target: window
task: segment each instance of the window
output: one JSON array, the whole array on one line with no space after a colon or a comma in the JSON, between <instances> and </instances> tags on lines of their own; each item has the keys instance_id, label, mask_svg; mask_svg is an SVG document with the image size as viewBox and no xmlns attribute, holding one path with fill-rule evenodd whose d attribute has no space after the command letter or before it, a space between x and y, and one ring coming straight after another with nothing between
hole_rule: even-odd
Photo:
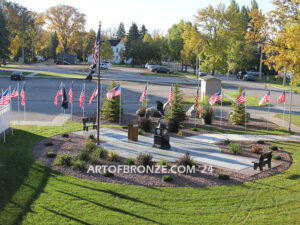
<instances>
[{"instance_id":1,"label":"window","mask_svg":"<svg viewBox=\"0 0 300 225\"><path fill-rule=\"evenodd\" d=\"M116 52L118 53L118 48L116 48Z\"/></svg>"},{"instance_id":2,"label":"window","mask_svg":"<svg viewBox=\"0 0 300 225\"><path fill-rule=\"evenodd\" d=\"M118 60L118 56L116 56L115 59Z\"/></svg>"}]
</instances>

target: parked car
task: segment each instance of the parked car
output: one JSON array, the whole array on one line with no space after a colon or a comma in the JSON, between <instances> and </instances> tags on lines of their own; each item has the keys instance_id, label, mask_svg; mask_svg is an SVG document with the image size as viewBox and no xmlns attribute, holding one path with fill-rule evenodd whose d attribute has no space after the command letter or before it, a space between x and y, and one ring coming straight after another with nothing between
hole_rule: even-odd
<instances>
[{"instance_id":1,"label":"parked car","mask_svg":"<svg viewBox=\"0 0 300 225\"><path fill-rule=\"evenodd\" d=\"M259 76L259 71L251 70L247 71L248 74L253 74L251 75ZM263 71L262 74L263 75L264 75Z\"/></svg>"},{"instance_id":2,"label":"parked car","mask_svg":"<svg viewBox=\"0 0 300 225\"><path fill-rule=\"evenodd\" d=\"M108 61L103 61L102 63L106 64L108 68L109 67L112 67L112 63Z\"/></svg>"},{"instance_id":3,"label":"parked car","mask_svg":"<svg viewBox=\"0 0 300 225\"><path fill-rule=\"evenodd\" d=\"M108 65L105 63L100 63L100 69L104 69L102 70L108 69Z\"/></svg>"},{"instance_id":4,"label":"parked car","mask_svg":"<svg viewBox=\"0 0 300 225\"><path fill-rule=\"evenodd\" d=\"M22 72L18 71L15 71L11 73L11 80L24 80L24 76Z\"/></svg>"},{"instance_id":5,"label":"parked car","mask_svg":"<svg viewBox=\"0 0 300 225\"><path fill-rule=\"evenodd\" d=\"M243 76L243 80L248 81L255 81L255 76L252 74L246 74Z\"/></svg>"},{"instance_id":6,"label":"parked car","mask_svg":"<svg viewBox=\"0 0 300 225\"><path fill-rule=\"evenodd\" d=\"M153 63L149 62L151 63L146 63L145 66L146 69L148 69L148 66L152 65L156 65L157 64Z\"/></svg>"},{"instance_id":7,"label":"parked car","mask_svg":"<svg viewBox=\"0 0 300 225\"><path fill-rule=\"evenodd\" d=\"M205 72L199 72L199 76L206 76L208 74Z\"/></svg>"},{"instance_id":8,"label":"parked car","mask_svg":"<svg viewBox=\"0 0 300 225\"><path fill-rule=\"evenodd\" d=\"M248 73L244 71L241 71L237 73L237 78L239 79L243 79L244 75Z\"/></svg>"},{"instance_id":9,"label":"parked car","mask_svg":"<svg viewBox=\"0 0 300 225\"><path fill-rule=\"evenodd\" d=\"M68 61L64 61L64 65L71 65ZM62 65L63 63L59 61L58 62L57 60L56 65Z\"/></svg>"},{"instance_id":10,"label":"parked car","mask_svg":"<svg viewBox=\"0 0 300 225\"><path fill-rule=\"evenodd\" d=\"M154 65L150 65L146 68L149 69L151 72L151 68L152 69L156 67L159 67L159 65L155 64Z\"/></svg>"},{"instance_id":11,"label":"parked car","mask_svg":"<svg viewBox=\"0 0 300 225\"><path fill-rule=\"evenodd\" d=\"M161 66L156 67L151 69L151 72L160 73L165 73L170 74L171 72L171 70L169 68Z\"/></svg>"}]
</instances>

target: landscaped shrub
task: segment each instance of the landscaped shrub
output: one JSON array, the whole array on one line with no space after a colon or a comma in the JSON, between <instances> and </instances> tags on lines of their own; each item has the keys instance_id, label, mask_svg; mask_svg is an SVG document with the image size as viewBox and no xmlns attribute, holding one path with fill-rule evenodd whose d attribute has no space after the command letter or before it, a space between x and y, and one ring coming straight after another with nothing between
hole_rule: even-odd
<instances>
[{"instance_id":1,"label":"landscaped shrub","mask_svg":"<svg viewBox=\"0 0 300 225\"><path fill-rule=\"evenodd\" d=\"M223 145L227 146L228 145L232 142L228 139L227 139L223 141Z\"/></svg>"},{"instance_id":2,"label":"landscaped shrub","mask_svg":"<svg viewBox=\"0 0 300 225\"><path fill-rule=\"evenodd\" d=\"M194 162L190 157L189 153L187 151L184 156L180 157L177 161L177 166L193 166L195 163Z\"/></svg>"},{"instance_id":3,"label":"landscaped shrub","mask_svg":"<svg viewBox=\"0 0 300 225\"><path fill-rule=\"evenodd\" d=\"M168 175L163 175L162 177L162 181L167 182L172 182L173 180L173 178Z\"/></svg>"},{"instance_id":4,"label":"landscaped shrub","mask_svg":"<svg viewBox=\"0 0 300 225\"><path fill-rule=\"evenodd\" d=\"M261 152L262 148L261 147L257 145L253 145L251 148L250 152L255 153L257 154Z\"/></svg>"},{"instance_id":5,"label":"landscaped shrub","mask_svg":"<svg viewBox=\"0 0 300 225\"><path fill-rule=\"evenodd\" d=\"M238 143L233 143L233 142L229 144L229 151L236 155L243 151L240 144Z\"/></svg>"},{"instance_id":6,"label":"landscaped shrub","mask_svg":"<svg viewBox=\"0 0 300 225\"><path fill-rule=\"evenodd\" d=\"M81 160L85 161L89 161L90 159L90 152L86 150L83 150L78 153L78 158Z\"/></svg>"},{"instance_id":7,"label":"landscaped shrub","mask_svg":"<svg viewBox=\"0 0 300 225\"><path fill-rule=\"evenodd\" d=\"M173 96L172 103L172 107L167 107L166 119L174 119L179 122L179 123L184 121L185 119L186 121L186 112L184 104L183 95L181 90L180 89L178 84L176 84L173 89ZM179 130L175 131L173 132L179 132L177 131Z\"/></svg>"},{"instance_id":8,"label":"landscaped shrub","mask_svg":"<svg viewBox=\"0 0 300 225\"><path fill-rule=\"evenodd\" d=\"M184 131L183 130L179 130L177 134L178 134L178 135L183 137L184 135Z\"/></svg>"},{"instance_id":9,"label":"landscaped shrub","mask_svg":"<svg viewBox=\"0 0 300 225\"><path fill-rule=\"evenodd\" d=\"M125 164L128 165L134 165L135 163L135 159L133 158L128 158L125 160Z\"/></svg>"},{"instance_id":10,"label":"landscaped shrub","mask_svg":"<svg viewBox=\"0 0 300 225\"><path fill-rule=\"evenodd\" d=\"M233 102L233 109L229 114L229 122L236 125L244 125L244 124L249 122L250 116L250 114L248 113L246 115L246 113L245 108L245 104L242 104L236 105L236 102ZM241 87L240 86L238 91L239 95L241 95L243 91L243 88Z\"/></svg>"},{"instance_id":11,"label":"landscaped shrub","mask_svg":"<svg viewBox=\"0 0 300 225\"><path fill-rule=\"evenodd\" d=\"M169 161L167 160L161 160L158 164L161 166L169 166Z\"/></svg>"},{"instance_id":12,"label":"landscaped shrub","mask_svg":"<svg viewBox=\"0 0 300 225\"><path fill-rule=\"evenodd\" d=\"M97 147L92 154L92 157L97 158L95 159L106 158L108 154L108 151L102 147Z\"/></svg>"},{"instance_id":13,"label":"landscaped shrub","mask_svg":"<svg viewBox=\"0 0 300 225\"><path fill-rule=\"evenodd\" d=\"M109 177L114 176L114 174L107 171L104 173L103 174L104 177Z\"/></svg>"},{"instance_id":14,"label":"landscaped shrub","mask_svg":"<svg viewBox=\"0 0 300 225\"><path fill-rule=\"evenodd\" d=\"M138 134L140 135L144 134L144 130L140 128L138 128Z\"/></svg>"},{"instance_id":15,"label":"landscaped shrub","mask_svg":"<svg viewBox=\"0 0 300 225\"><path fill-rule=\"evenodd\" d=\"M70 156L62 154L59 154L56 159L54 163L54 165L58 165L71 166L72 164L73 158Z\"/></svg>"},{"instance_id":16,"label":"landscaped shrub","mask_svg":"<svg viewBox=\"0 0 300 225\"><path fill-rule=\"evenodd\" d=\"M116 152L110 152L109 154L108 152L107 159L107 160L112 162L113 161L117 161L118 159L118 153Z\"/></svg>"},{"instance_id":17,"label":"landscaped shrub","mask_svg":"<svg viewBox=\"0 0 300 225\"><path fill-rule=\"evenodd\" d=\"M272 158L273 159L277 160L281 160L281 156L277 155L273 155Z\"/></svg>"},{"instance_id":18,"label":"landscaped shrub","mask_svg":"<svg viewBox=\"0 0 300 225\"><path fill-rule=\"evenodd\" d=\"M192 127L192 131L198 131L199 129L194 127L193 129Z\"/></svg>"},{"instance_id":19,"label":"landscaped shrub","mask_svg":"<svg viewBox=\"0 0 300 225\"><path fill-rule=\"evenodd\" d=\"M273 150L278 150L278 146L274 145L272 145L268 147L270 148L268 149Z\"/></svg>"},{"instance_id":20,"label":"landscaped shrub","mask_svg":"<svg viewBox=\"0 0 300 225\"><path fill-rule=\"evenodd\" d=\"M140 154L139 154L136 159L136 163L137 165L148 166L152 166L153 164L152 157L153 159L152 155L148 154L142 154L144 153Z\"/></svg>"},{"instance_id":21,"label":"landscaped shrub","mask_svg":"<svg viewBox=\"0 0 300 225\"><path fill-rule=\"evenodd\" d=\"M84 150L90 151L90 152L94 150L95 150L96 146L96 144L93 140L89 139L87 139L86 141L85 139L84 146Z\"/></svg>"},{"instance_id":22,"label":"landscaped shrub","mask_svg":"<svg viewBox=\"0 0 300 225\"><path fill-rule=\"evenodd\" d=\"M48 158L52 158L56 157L57 154L53 152L47 152L47 156Z\"/></svg>"},{"instance_id":23,"label":"landscaped shrub","mask_svg":"<svg viewBox=\"0 0 300 225\"><path fill-rule=\"evenodd\" d=\"M85 171L86 162L81 160L77 160L73 163L72 168L73 170L82 171L82 172Z\"/></svg>"},{"instance_id":24,"label":"landscaped shrub","mask_svg":"<svg viewBox=\"0 0 300 225\"><path fill-rule=\"evenodd\" d=\"M141 118L138 122L139 128L147 132L151 132L152 126L151 120L147 118Z\"/></svg>"},{"instance_id":25,"label":"landscaped shrub","mask_svg":"<svg viewBox=\"0 0 300 225\"><path fill-rule=\"evenodd\" d=\"M265 141L263 140L259 140L258 139L257 144L265 144Z\"/></svg>"},{"instance_id":26,"label":"landscaped shrub","mask_svg":"<svg viewBox=\"0 0 300 225\"><path fill-rule=\"evenodd\" d=\"M69 134L65 133L61 135L61 136L65 138L69 137Z\"/></svg>"},{"instance_id":27,"label":"landscaped shrub","mask_svg":"<svg viewBox=\"0 0 300 225\"><path fill-rule=\"evenodd\" d=\"M95 139L95 136L92 134L90 134L88 138L89 139L93 141L97 141Z\"/></svg>"},{"instance_id":28,"label":"landscaped shrub","mask_svg":"<svg viewBox=\"0 0 300 225\"><path fill-rule=\"evenodd\" d=\"M170 119L168 123L168 128L170 132L174 132L177 133L179 131L180 123L179 121L173 118L174 119Z\"/></svg>"},{"instance_id":29,"label":"landscaped shrub","mask_svg":"<svg viewBox=\"0 0 300 225\"><path fill-rule=\"evenodd\" d=\"M220 173L219 175L219 179L226 180L228 180L230 178L229 175Z\"/></svg>"},{"instance_id":30,"label":"landscaped shrub","mask_svg":"<svg viewBox=\"0 0 300 225\"><path fill-rule=\"evenodd\" d=\"M102 118L108 121L114 122L118 122L119 121L120 111L120 95L109 100L105 96L102 108ZM108 91L116 87L117 87L118 84L117 83L113 81L111 85L107 88ZM122 112L122 109L121 110Z\"/></svg>"},{"instance_id":31,"label":"landscaped shrub","mask_svg":"<svg viewBox=\"0 0 300 225\"><path fill-rule=\"evenodd\" d=\"M44 144L46 146L53 146L54 145L52 141L49 141Z\"/></svg>"}]
</instances>

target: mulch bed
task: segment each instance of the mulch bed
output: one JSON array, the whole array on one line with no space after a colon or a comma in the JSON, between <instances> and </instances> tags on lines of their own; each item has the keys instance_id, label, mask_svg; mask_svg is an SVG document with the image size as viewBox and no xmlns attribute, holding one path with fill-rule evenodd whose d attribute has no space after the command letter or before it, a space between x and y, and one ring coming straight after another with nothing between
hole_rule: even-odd
<instances>
[{"instance_id":1,"label":"mulch bed","mask_svg":"<svg viewBox=\"0 0 300 225\"><path fill-rule=\"evenodd\" d=\"M291 156L286 152L282 150L272 151L281 156L280 165L271 169L264 168L264 171L252 176L249 176L232 171L213 167L213 173L202 173L204 165L196 165L196 174L136 174L116 173L111 177L105 177L101 174L95 174L77 171L73 171L71 168L62 166L54 166L53 163L55 158L47 158L47 152L53 152L57 154L66 154L72 156L76 156L83 149L82 145L85 137L70 133L66 139L59 135L46 139L38 143L33 149L33 155L36 159L52 169L61 173L79 178L101 182L105 182L130 185L174 187L196 187L237 184L243 182L259 179L277 174L289 168L292 162ZM255 144L252 142L240 142L245 150L241 155L248 157L258 158L260 156L249 152L250 147L248 146ZM118 162L110 162L104 159L99 159L96 165L124 165L125 158L119 157ZM162 182L162 176L164 175L169 175L174 179L172 183ZM229 180L222 180L217 177L221 173L231 176ZM228 147L218 143L224 153L228 151ZM268 143L263 146L263 151L267 151L269 143ZM45 146L45 143L51 141L54 146Z\"/></svg>"}]
</instances>

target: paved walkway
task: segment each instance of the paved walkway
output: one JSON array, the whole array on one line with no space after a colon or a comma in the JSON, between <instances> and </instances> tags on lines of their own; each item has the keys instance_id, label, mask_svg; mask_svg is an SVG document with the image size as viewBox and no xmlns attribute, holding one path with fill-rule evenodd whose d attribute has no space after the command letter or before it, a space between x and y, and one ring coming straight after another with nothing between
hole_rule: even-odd
<instances>
[{"instance_id":1,"label":"paved walkway","mask_svg":"<svg viewBox=\"0 0 300 225\"><path fill-rule=\"evenodd\" d=\"M185 152L189 152L192 159L196 162L237 171L241 173L254 174L257 172L252 169L253 165L251 162L255 159L233 155L221 152L221 149L213 143L215 143L227 139L239 141L244 140L271 140L294 141L300 141L300 136L292 136L258 135L219 134L208 134L182 138L176 138L172 137L170 140L171 149L167 150L158 149L152 147L153 141L153 136L139 136L139 142L128 142L127 133L122 131L118 131L107 128L103 128L101 131L101 139L107 142L101 145L109 151L117 152L121 156L127 158L131 157L136 158L137 154L144 153L151 154L154 161L159 161L164 159L173 162L185 154ZM81 131L77 132L73 132L79 135L87 135L96 132L91 130L88 134Z\"/></svg>"},{"instance_id":2,"label":"paved walkway","mask_svg":"<svg viewBox=\"0 0 300 225\"><path fill-rule=\"evenodd\" d=\"M17 125L25 125L42 126L63 126L66 121L70 119L70 115L69 114L63 115L64 114L59 114L50 121L46 121L36 120L35 121L29 120L12 120L12 124Z\"/></svg>"}]
</instances>

